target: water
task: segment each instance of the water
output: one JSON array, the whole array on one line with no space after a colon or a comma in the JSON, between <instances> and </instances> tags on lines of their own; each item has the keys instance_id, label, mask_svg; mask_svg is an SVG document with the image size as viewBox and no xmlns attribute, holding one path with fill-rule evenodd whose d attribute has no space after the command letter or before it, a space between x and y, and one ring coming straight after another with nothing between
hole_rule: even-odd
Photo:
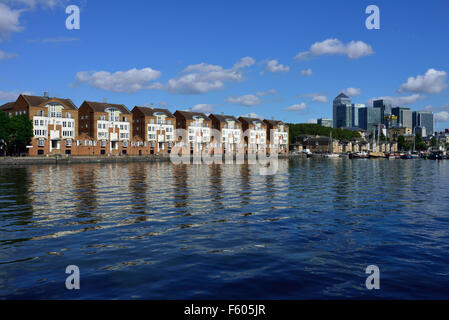
<instances>
[{"instance_id":1,"label":"water","mask_svg":"<svg viewBox=\"0 0 449 320\"><path fill-rule=\"evenodd\" d=\"M0 299L283 299L408 298L449 299L449 161L399 160L297 159L280 161L278 174L271 176L261 176L255 165L174 165L167 163L89 164L0 168ZM81 290L65 289L65 267L76 264L81 270ZM377 265L380 269L380 290L367 290L365 285L367 265Z\"/></svg>"}]
</instances>

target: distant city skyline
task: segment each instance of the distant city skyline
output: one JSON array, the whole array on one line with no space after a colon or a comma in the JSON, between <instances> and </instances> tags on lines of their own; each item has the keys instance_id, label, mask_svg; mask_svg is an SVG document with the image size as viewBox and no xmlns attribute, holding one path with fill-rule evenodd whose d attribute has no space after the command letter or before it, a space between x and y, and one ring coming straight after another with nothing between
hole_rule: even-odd
<instances>
[{"instance_id":1,"label":"distant city skyline","mask_svg":"<svg viewBox=\"0 0 449 320\"><path fill-rule=\"evenodd\" d=\"M449 29L449 21L445 18L449 8L448 1L435 1L431 4L401 1L377 1L381 14L381 30L368 30L365 26L365 8L373 3L362 1L345 5L332 1L313 3L265 1L261 3L226 1L165 2L161 3L131 0L124 4L120 2L32 0L16 1L0 0L0 16L5 17L0 25L0 104L15 100L20 93L39 95L48 90L51 96L70 98L79 108L84 100L124 104L131 109L137 105L154 105L172 110L188 110L209 113L223 113L238 116L245 115L296 123L316 122L318 118L332 118L332 99L341 92L349 96L354 104L371 105L375 99L390 99L393 107L408 107L413 111L431 111L435 113L436 131L449 127L449 99L447 77L449 43L440 39ZM79 5L81 12L81 30L65 29L66 5ZM350 127L361 119L352 118ZM339 22L335 23L334 16L340 16Z\"/></svg>"}]
</instances>

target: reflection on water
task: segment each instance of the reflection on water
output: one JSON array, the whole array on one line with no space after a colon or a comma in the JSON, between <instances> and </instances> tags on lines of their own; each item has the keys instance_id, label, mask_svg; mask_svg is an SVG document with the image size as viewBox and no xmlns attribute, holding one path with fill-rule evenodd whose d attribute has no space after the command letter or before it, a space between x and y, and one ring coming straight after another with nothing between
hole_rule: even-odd
<instances>
[{"instance_id":1,"label":"reflection on water","mask_svg":"<svg viewBox=\"0 0 449 320\"><path fill-rule=\"evenodd\" d=\"M328 159L280 160L278 174L271 176L261 176L257 165L174 165L167 163L83 164L0 168L0 298L125 298L149 299L196 298L276 298L448 298L449 260L447 253L449 248L449 162ZM365 268L372 263L381 268L381 290L374 292L365 290ZM81 268L81 291L65 290L65 267L71 263Z\"/></svg>"}]
</instances>

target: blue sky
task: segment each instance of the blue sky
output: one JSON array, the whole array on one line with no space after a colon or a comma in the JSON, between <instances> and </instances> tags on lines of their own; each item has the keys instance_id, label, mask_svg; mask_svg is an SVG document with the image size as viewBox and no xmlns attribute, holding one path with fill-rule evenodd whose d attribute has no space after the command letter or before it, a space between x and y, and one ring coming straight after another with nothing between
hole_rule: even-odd
<instances>
[{"instance_id":1,"label":"blue sky","mask_svg":"<svg viewBox=\"0 0 449 320\"><path fill-rule=\"evenodd\" d=\"M122 103L130 107L154 104L175 111L188 109L237 115L251 114L293 122L306 122L321 117L331 117L331 101L342 89L351 94L354 103L368 103L373 98L392 97L394 104L408 106L415 110L432 110L437 114L439 130L449 126L449 95L447 75L449 67L447 34L449 30L449 1L412 1L251 1L150 1L138 0L118 1L96 0L71 1L59 0L0 0L0 103L12 100L19 93L25 92L40 95L46 90L53 96L70 98L79 106L85 100ZM67 30L65 7L71 3L81 7L81 24L79 30ZM372 3L380 8L380 30L367 30L365 8Z\"/></svg>"}]
</instances>

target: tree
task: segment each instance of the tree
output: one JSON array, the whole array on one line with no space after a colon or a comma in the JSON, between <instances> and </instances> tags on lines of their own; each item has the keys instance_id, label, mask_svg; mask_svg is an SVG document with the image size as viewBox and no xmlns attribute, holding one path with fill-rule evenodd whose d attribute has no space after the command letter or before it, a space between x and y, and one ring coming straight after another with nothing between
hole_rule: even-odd
<instances>
[{"instance_id":1,"label":"tree","mask_svg":"<svg viewBox=\"0 0 449 320\"><path fill-rule=\"evenodd\" d=\"M289 128L290 143L294 142L294 138L299 135L310 135L317 136L315 135L324 136L330 136L331 131L333 138L339 140L349 140L353 138L360 138L360 134L356 131L344 129L335 129L328 127L321 126L317 124L292 124L288 123L287 125Z\"/></svg>"},{"instance_id":2,"label":"tree","mask_svg":"<svg viewBox=\"0 0 449 320\"><path fill-rule=\"evenodd\" d=\"M3 152L4 153L10 141L11 128L10 123L10 119L8 115L4 112L0 110L0 148Z\"/></svg>"},{"instance_id":3,"label":"tree","mask_svg":"<svg viewBox=\"0 0 449 320\"><path fill-rule=\"evenodd\" d=\"M423 142L421 135L420 134L416 134L415 139L415 149L418 151L423 151L427 150L427 145L424 140Z\"/></svg>"},{"instance_id":4,"label":"tree","mask_svg":"<svg viewBox=\"0 0 449 320\"><path fill-rule=\"evenodd\" d=\"M400 150L407 151L411 150L411 146L410 142L407 142L402 134L398 138L398 146Z\"/></svg>"},{"instance_id":5,"label":"tree","mask_svg":"<svg viewBox=\"0 0 449 320\"><path fill-rule=\"evenodd\" d=\"M24 114L15 116L10 119L10 125L11 129L10 140L11 149L15 154L19 154L25 152L26 152L26 148L30 143L33 136L34 136L33 131L33 125L31 121L26 114Z\"/></svg>"}]
</instances>

